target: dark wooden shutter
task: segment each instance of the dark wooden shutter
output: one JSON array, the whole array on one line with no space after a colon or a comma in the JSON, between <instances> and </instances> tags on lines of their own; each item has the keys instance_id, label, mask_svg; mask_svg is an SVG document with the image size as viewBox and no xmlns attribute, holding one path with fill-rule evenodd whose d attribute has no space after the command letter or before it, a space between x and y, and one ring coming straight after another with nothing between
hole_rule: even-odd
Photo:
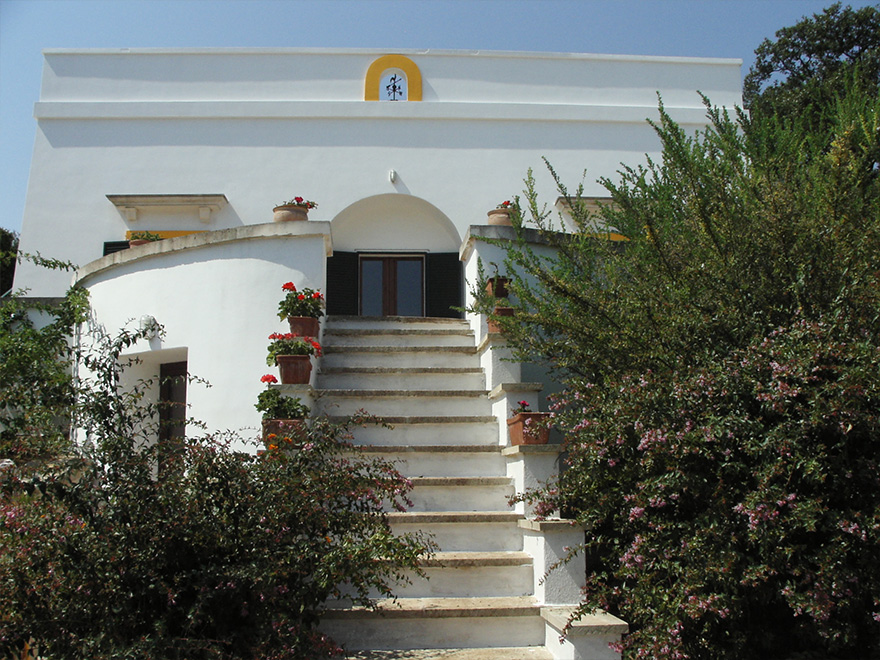
<instances>
[{"instance_id":1,"label":"dark wooden shutter","mask_svg":"<svg viewBox=\"0 0 880 660\"><path fill-rule=\"evenodd\" d=\"M335 251L333 256L327 259L326 311L328 315L358 315L358 253Z\"/></svg>"},{"instance_id":2,"label":"dark wooden shutter","mask_svg":"<svg viewBox=\"0 0 880 660\"><path fill-rule=\"evenodd\" d=\"M103 257L113 253L124 250L129 248L129 241L110 241L108 242L104 242L103 247Z\"/></svg>"},{"instance_id":3,"label":"dark wooden shutter","mask_svg":"<svg viewBox=\"0 0 880 660\"><path fill-rule=\"evenodd\" d=\"M160 364L159 419L159 461L160 475L171 470L182 470L183 466L179 461L183 448L186 431L187 408L186 403L187 381L187 361Z\"/></svg>"},{"instance_id":4,"label":"dark wooden shutter","mask_svg":"<svg viewBox=\"0 0 880 660\"><path fill-rule=\"evenodd\" d=\"M463 306L463 269L458 253L427 253L426 258L426 295L425 310L426 316L433 317L462 318L462 312L452 308Z\"/></svg>"}]
</instances>

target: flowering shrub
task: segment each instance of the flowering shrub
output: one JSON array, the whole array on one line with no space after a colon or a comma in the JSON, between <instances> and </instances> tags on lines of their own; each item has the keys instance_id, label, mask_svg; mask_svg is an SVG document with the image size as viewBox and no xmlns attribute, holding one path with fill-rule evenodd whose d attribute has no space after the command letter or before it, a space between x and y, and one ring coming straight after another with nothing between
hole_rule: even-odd
<instances>
[{"instance_id":1,"label":"flowering shrub","mask_svg":"<svg viewBox=\"0 0 880 660\"><path fill-rule=\"evenodd\" d=\"M282 289L287 292L279 303L278 310L278 317L283 320L289 317L304 317L319 318L323 316L324 296L320 292L307 288L298 291L293 282L288 282L282 285Z\"/></svg>"},{"instance_id":2,"label":"flowering shrub","mask_svg":"<svg viewBox=\"0 0 880 660\"><path fill-rule=\"evenodd\" d=\"M320 344L316 341L308 337L301 337L292 333L271 333L268 338L272 340L267 348L268 354L267 359L267 363L270 367L276 364L276 356L281 355L315 355L319 356L323 353Z\"/></svg>"},{"instance_id":3,"label":"flowering shrub","mask_svg":"<svg viewBox=\"0 0 880 660\"><path fill-rule=\"evenodd\" d=\"M278 204L276 208L284 206L296 206L303 207L307 209L317 208L317 203L309 200L306 200L302 197L297 196L291 199Z\"/></svg>"},{"instance_id":4,"label":"flowering shrub","mask_svg":"<svg viewBox=\"0 0 880 660\"><path fill-rule=\"evenodd\" d=\"M299 452L270 450L259 456L233 452L218 439L188 441L177 468L156 481L151 472L156 453L132 451L130 460L120 464L103 449L86 456L78 486L57 480L38 497L24 494L21 483L7 483L0 505L0 612L0 647L10 651L33 639L39 643L40 656L72 660L86 658L288 659L329 657L337 646L316 630L327 599L338 597L342 585L357 603L369 606L368 590L389 594L406 567L416 570L419 556L431 547L421 534L394 536L381 512L383 499L405 508L408 482L387 463L364 459L349 450L346 428L316 420Z\"/></svg>"},{"instance_id":5,"label":"flowering shrub","mask_svg":"<svg viewBox=\"0 0 880 660\"><path fill-rule=\"evenodd\" d=\"M551 406L565 438L569 464L558 482L524 495L542 515L560 509L589 529L583 547L572 550L586 556L588 572L581 613L602 608L628 621L631 631L616 648L628 659L869 658L880 657L880 404L880 270L880 179L877 175L880 103L875 94L852 94L834 107L824 128L767 116L736 121L710 108L710 129L692 138L662 111L657 131L664 146L663 158L648 166L624 170L621 183L605 181L615 204L593 217L561 185L580 231L557 242L554 258L537 257L524 242L509 249L507 271L513 274L521 309L505 329L520 358L552 364L567 387ZM533 222L548 230L530 175L526 192ZM596 226L613 227L628 239L623 245L597 239Z\"/></svg>"}]
</instances>

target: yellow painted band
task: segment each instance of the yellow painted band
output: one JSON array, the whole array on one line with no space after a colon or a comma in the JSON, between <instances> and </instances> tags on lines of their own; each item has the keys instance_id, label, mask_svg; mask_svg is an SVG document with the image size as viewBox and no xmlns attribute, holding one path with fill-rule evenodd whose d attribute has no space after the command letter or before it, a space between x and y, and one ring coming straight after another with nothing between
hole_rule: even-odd
<instances>
[{"instance_id":1,"label":"yellow painted band","mask_svg":"<svg viewBox=\"0 0 880 660\"><path fill-rule=\"evenodd\" d=\"M395 54L390 54L381 57L374 61L368 69L365 79L365 88L364 101L378 101L381 76L384 71L393 68L400 69L405 74L407 81L407 101L422 101L422 77L419 69L413 61L403 55Z\"/></svg>"}]
</instances>

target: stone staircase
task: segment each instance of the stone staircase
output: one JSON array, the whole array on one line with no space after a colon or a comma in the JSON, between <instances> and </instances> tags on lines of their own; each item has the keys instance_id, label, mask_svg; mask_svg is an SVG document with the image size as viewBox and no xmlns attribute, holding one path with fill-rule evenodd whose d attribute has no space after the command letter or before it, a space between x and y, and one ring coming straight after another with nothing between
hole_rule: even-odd
<instances>
[{"instance_id":1,"label":"stone staircase","mask_svg":"<svg viewBox=\"0 0 880 660\"><path fill-rule=\"evenodd\" d=\"M626 623L601 613L575 625L568 642L559 639L582 580L583 567L561 572L561 578L542 579L547 567L583 534L565 521L529 521L523 505L512 506L508 499L534 475L527 462L533 459L545 466L558 455L553 447L507 448L499 425L497 401L504 386L489 392L473 332L465 321L447 319L328 317L323 328L324 355L315 378L315 407L319 413L342 418L361 409L381 417L394 428L372 427L355 430L355 442L371 454L398 461L400 470L414 482L411 511L388 514L394 531L428 530L441 549L423 564L428 579L414 577L411 584L399 586L397 601L381 601L378 613L339 602L325 617L321 627L347 649L349 659L492 660L609 659L618 657L607 648L626 629Z\"/></svg>"}]
</instances>

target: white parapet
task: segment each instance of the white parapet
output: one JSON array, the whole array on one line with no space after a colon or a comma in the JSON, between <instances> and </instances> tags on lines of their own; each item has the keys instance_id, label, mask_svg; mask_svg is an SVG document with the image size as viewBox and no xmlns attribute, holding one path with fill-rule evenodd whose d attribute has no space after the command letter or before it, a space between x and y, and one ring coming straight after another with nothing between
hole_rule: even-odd
<instances>
[{"instance_id":1,"label":"white parapet","mask_svg":"<svg viewBox=\"0 0 880 660\"><path fill-rule=\"evenodd\" d=\"M502 454L507 460L507 476L513 479L515 493L526 493L548 483L552 483L558 477L561 445L521 445L502 448ZM535 505L525 502L516 502L515 511L527 516L535 516Z\"/></svg>"},{"instance_id":2,"label":"white parapet","mask_svg":"<svg viewBox=\"0 0 880 660\"><path fill-rule=\"evenodd\" d=\"M540 610L545 623L545 646L556 660L619 660L620 654L611 648L611 644L619 641L629 628L626 622L610 614L598 611L580 616L577 620L572 620L575 609L571 607L545 607Z\"/></svg>"},{"instance_id":3,"label":"white parapet","mask_svg":"<svg viewBox=\"0 0 880 660\"><path fill-rule=\"evenodd\" d=\"M574 521L562 519L545 520L525 519L518 523L524 534L523 548L533 557L535 577L535 597L544 605L570 605L579 602L585 582L586 569L584 555L575 551L584 543L584 529Z\"/></svg>"}]
</instances>

